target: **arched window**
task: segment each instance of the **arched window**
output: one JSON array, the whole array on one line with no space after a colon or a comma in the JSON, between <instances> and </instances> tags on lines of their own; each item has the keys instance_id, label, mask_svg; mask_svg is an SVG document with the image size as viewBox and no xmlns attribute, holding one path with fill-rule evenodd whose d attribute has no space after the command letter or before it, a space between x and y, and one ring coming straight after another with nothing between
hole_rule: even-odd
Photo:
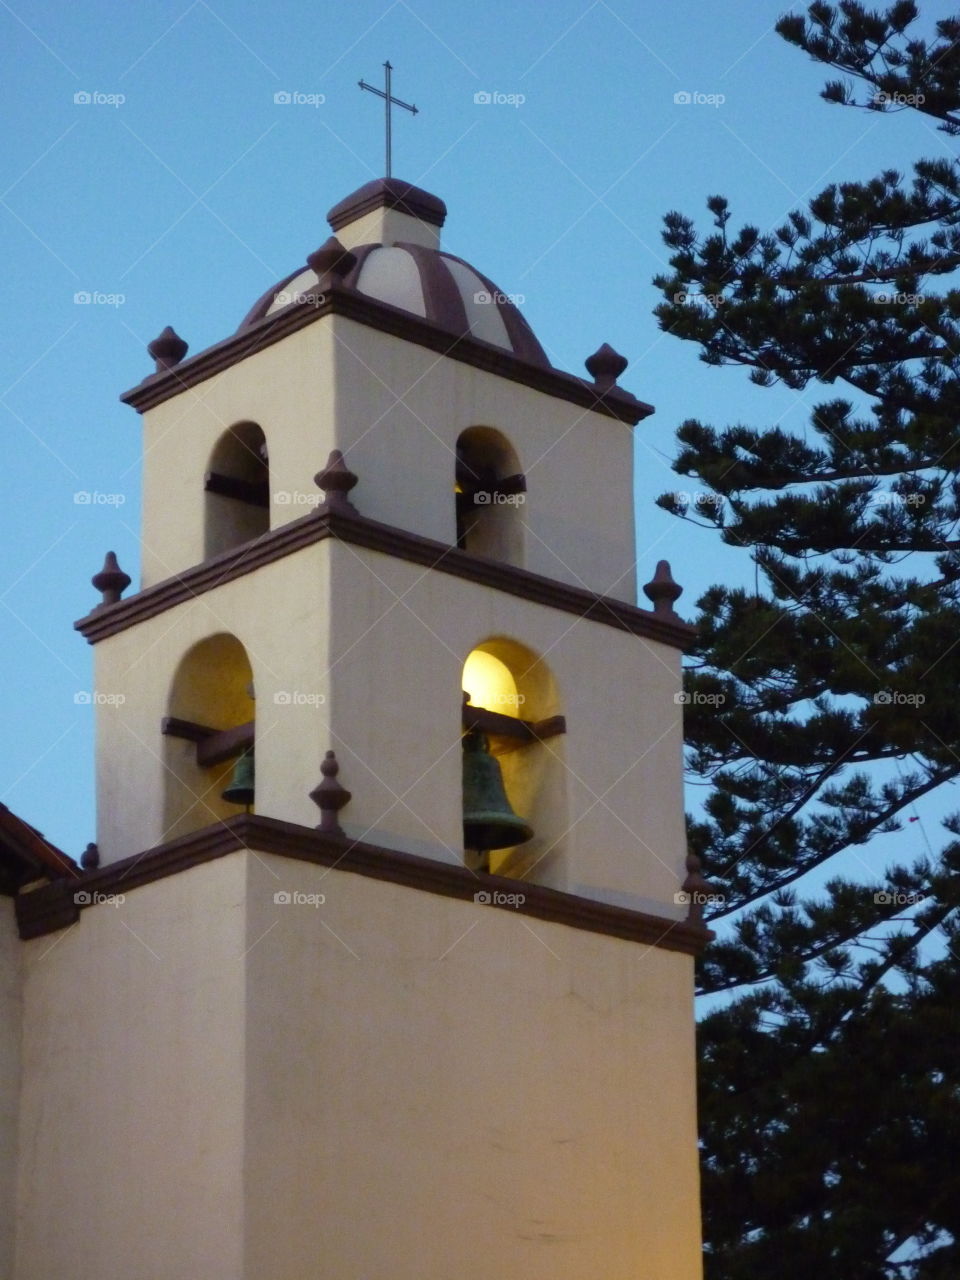
<instances>
[{"instance_id":1,"label":"arched window","mask_svg":"<svg viewBox=\"0 0 960 1280\"><path fill-rule=\"evenodd\" d=\"M270 494L267 446L264 432L255 422L242 422L231 427L220 437L213 449L205 479L206 502L205 517L205 559L264 534L270 527Z\"/></svg>"},{"instance_id":2,"label":"arched window","mask_svg":"<svg viewBox=\"0 0 960 1280\"><path fill-rule=\"evenodd\" d=\"M564 887L564 837L568 828L563 751L565 726L554 681L546 663L525 646L507 638L493 638L478 644L468 656L463 669L463 690L467 698L462 709L462 722L466 737L481 734L491 755L499 764L507 800L514 812L534 830L531 838L516 845L487 851L466 850L467 864L496 874L523 877L532 882Z\"/></svg>"},{"instance_id":3,"label":"arched window","mask_svg":"<svg viewBox=\"0 0 960 1280\"><path fill-rule=\"evenodd\" d=\"M526 499L526 482L516 453L507 438L493 428L477 426L464 430L458 439L456 449L455 490L457 547L463 550L518 566L523 564L523 528L522 509Z\"/></svg>"},{"instance_id":4,"label":"arched window","mask_svg":"<svg viewBox=\"0 0 960 1280\"><path fill-rule=\"evenodd\" d=\"M229 785L239 754L253 748L254 724L253 675L245 648L235 636L220 632L201 641L188 650L178 665L169 694L167 716L163 721L165 778L164 839L169 840L243 812L244 806L224 800L221 794Z\"/></svg>"}]
</instances>

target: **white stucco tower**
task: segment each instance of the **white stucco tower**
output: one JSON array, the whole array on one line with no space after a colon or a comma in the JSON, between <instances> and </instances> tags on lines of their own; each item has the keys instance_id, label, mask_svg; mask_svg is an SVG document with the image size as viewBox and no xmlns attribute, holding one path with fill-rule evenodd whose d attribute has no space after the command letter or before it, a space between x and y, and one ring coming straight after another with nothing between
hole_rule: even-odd
<instances>
[{"instance_id":1,"label":"white stucco tower","mask_svg":"<svg viewBox=\"0 0 960 1280\"><path fill-rule=\"evenodd\" d=\"M692 995L693 958L708 936L689 894L703 883L686 859L681 783L680 651L691 635L672 608L679 591L662 563L646 589L653 608L636 605L631 430L652 410L616 384L627 363L604 345L587 362L587 380L553 368L519 310L480 271L440 249L444 203L405 182L371 182L330 210L331 238L254 306L235 334L193 357L170 328L150 348L157 370L122 398L142 415L144 436L142 580L138 591L111 559L94 581L104 601L76 626L95 648L98 707L98 853L78 880L37 887L17 905L24 950L22 1103L16 1279L131 1277L151 1280L700 1280ZM499 762L507 800L533 836L486 852L464 847L464 733ZM252 796L228 788L241 753L253 753Z\"/></svg>"}]
</instances>

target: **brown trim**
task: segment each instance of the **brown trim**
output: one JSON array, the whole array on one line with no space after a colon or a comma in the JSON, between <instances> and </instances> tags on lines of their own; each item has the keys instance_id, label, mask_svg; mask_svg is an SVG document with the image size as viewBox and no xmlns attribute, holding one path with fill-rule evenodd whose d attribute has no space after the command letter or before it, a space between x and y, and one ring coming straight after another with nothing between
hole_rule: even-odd
<instances>
[{"instance_id":1,"label":"brown trim","mask_svg":"<svg viewBox=\"0 0 960 1280\"><path fill-rule=\"evenodd\" d=\"M212 471L205 474L204 491L234 499L247 504L268 509L270 500L269 481L250 481Z\"/></svg>"},{"instance_id":2,"label":"brown trim","mask_svg":"<svg viewBox=\"0 0 960 1280\"><path fill-rule=\"evenodd\" d=\"M558 715L535 722L465 703L462 709L462 727L466 730L476 729L482 733L511 738L523 743L533 743L566 733L565 716Z\"/></svg>"},{"instance_id":3,"label":"brown trim","mask_svg":"<svg viewBox=\"0 0 960 1280\"><path fill-rule=\"evenodd\" d=\"M610 905L513 878L473 873L465 867L318 832L311 828L256 815L241 815L138 855L83 874L77 882L47 886L19 896L16 903L20 937L34 938L74 923L88 906L97 905L93 895L120 894L242 849L274 854L469 902L480 892L524 895L525 901L517 906L491 904L497 909L689 955L699 954L713 935L704 926ZM77 903L75 893L87 896Z\"/></svg>"},{"instance_id":4,"label":"brown trim","mask_svg":"<svg viewBox=\"0 0 960 1280\"><path fill-rule=\"evenodd\" d=\"M594 384L552 368L529 363L504 349L472 337L455 335L430 321L333 282L324 291L321 302L305 301L287 306L171 368L149 376L119 398L141 413L210 378L329 314L341 315L367 326L395 336L608 417L633 425L655 411L617 386L601 392Z\"/></svg>"},{"instance_id":5,"label":"brown trim","mask_svg":"<svg viewBox=\"0 0 960 1280\"><path fill-rule=\"evenodd\" d=\"M15 886L40 876L55 878L80 875L80 870L74 859L47 840L42 833L17 815L5 805L0 802L0 893L12 892Z\"/></svg>"},{"instance_id":6,"label":"brown trim","mask_svg":"<svg viewBox=\"0 0 960 1280\"><path fill-rule=\"evenodd\" d=\"M116 603L99 607L73 625L91 644L273 562L297 550L330 537L442 572L680 649L690 646L695 635L694 627L610 597L601 596L516 567L465 552L438 541L350 513L329 510L311 513L214 557Z\"/></svg>"},{"instance_id":7,"label":"brown trim","mask_svg":"<svg viewBox=\"0 0 960 1280\"><path fill-rule=\"evenodd\" d=\"M368 182L333 206L327 214L327 220L334 232L352 223L377 208L395 209L428 224L438 227L443 227L447 211L445 203L433 194L402 180L389 177L384 177Z\"/></svg>"}]
</instances>

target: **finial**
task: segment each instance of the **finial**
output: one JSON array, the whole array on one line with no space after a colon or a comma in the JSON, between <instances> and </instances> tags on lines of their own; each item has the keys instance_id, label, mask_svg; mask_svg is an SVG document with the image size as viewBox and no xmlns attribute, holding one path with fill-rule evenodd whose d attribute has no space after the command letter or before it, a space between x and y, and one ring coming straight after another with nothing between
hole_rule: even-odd
<instances>
[{"instance_id":1,"label":"finial","mask_svg":"<svg viewBox=\"0 0 960 1280\"><path fill-rule=\"evenodd\" d=\"M321 811L321 820L316 829L324 834L341 836L345 834L340 826L337 814L351 800L351 794L338 781L339 764L333 750L328 750L321 765L322 781L308 794Z\"/></svg>"},{"instance_id":2,"label":"finial","mask_svg":"<svg viewBox=\"0 0 960 1280\"><path fill-rule=\"evenodd\" d=\"M173 367L181 362L188 350L188 344L168 325L147 347L148 354L156 361L156 373Z\"/></svg>"},{"instance_id":3,"label":"finial","mask_svg":"<svg viewBox=\"0 0 960 1280\"><path fill-rule=\"evenodd\" d=\"M325 468L314 477L316 485L325 491L325 501L318 509L319 513L335 512L339 513L358 514L355 508L346 495L358 482L358 477L346 466L343 454L339 449L333 449L330 454Z\"/></svg>"},{"instance_id":4,"label":"finial","mask_svg":"<svg viewBox=\"0 0 960 1280\"><path fill-rule=\"evenodd\" d=\"M681 887L683 891L688 897L688 907L687 918L691 923L702 924L704 900L711 893L712 887L702 874L700 858L694 852L688 852L685 862L687 874Z\"/></svg>"},{"instance_id":5,"label":"finial","mask_svg":"<svg viewBox=\"0 0 960 1280\"><path fill-rule=\"evenodd\" d=\"M683 592L683 588L673 580L669 562L661 559L657 564L653 579L643 586L643 591L653 604L654 613L673 617L677 616L673 607L674 603Z\"/></svg>"},{"instance_id":6,"label":"finial","mask_svg":"<svg viewBox=\"0 0 960 1280\"><path fill-rule=\"evenodd\" d=\"M100 861L100 857L97 843L89 842L80 858L80 865L83 870L93 870L99 867Z\"/></svg>"},{"instance_id":7,"label":"finial","mask_svg":"<svg viewBox=\"0 0 960 1280\"><path fill-rule=\"evenodd\" d=\"M346 249L335 236L330 236L321 247L306 257L307 264L316 274L321 285L332 283L345 277L355 265L357 261L356 255Z\"/></svg>"},{"instance_id":8,"label":"finial","mask_svg":"<svg viewBox=\"0 0 960 1280\"><path fill-rule=\"evenodd\" d=\"M617 352L608 343L603 343L594 353L585 360L585 366L593 378L597 387L607 391L615 385L620 375L624 372L628 365L628 360Z\"/></svg>"},{"instance_id":9,"label":"finial","mask_svg":"<svg viewBox=\"0 0 960 1280\"><path fill-rule=\"evenodd\" d=\"M114 551L107 551L102 569L92 577L91 582L95 589L102 592L103 598L101 604L96 608L101 608L116 603L120 601L121 594L131 583L131 577L121 570Z\"/></svg>"}]
</instances>

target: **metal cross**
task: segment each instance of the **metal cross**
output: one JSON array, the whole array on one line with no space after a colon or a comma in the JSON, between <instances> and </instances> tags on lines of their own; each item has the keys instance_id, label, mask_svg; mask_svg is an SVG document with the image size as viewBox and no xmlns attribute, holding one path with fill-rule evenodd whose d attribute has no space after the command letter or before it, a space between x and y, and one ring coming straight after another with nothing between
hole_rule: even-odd
<instances>
[{"instance_id":1,"label":"metal cross","mask_svg":"<svg viewBox=\"0 0 960 1280\"><path fill-rule=\"evenodd\" d=\"M358 82L360 88L374 93L385 100L385 131L386 177L391 177L392 144L391 105L397 105L415 114L419 113L417 107L392 96L391 91L391 77L392 67L388 60L383 64L385 69L385 91L368 84L362 79Z\"/></svg>"}]
</instances>

